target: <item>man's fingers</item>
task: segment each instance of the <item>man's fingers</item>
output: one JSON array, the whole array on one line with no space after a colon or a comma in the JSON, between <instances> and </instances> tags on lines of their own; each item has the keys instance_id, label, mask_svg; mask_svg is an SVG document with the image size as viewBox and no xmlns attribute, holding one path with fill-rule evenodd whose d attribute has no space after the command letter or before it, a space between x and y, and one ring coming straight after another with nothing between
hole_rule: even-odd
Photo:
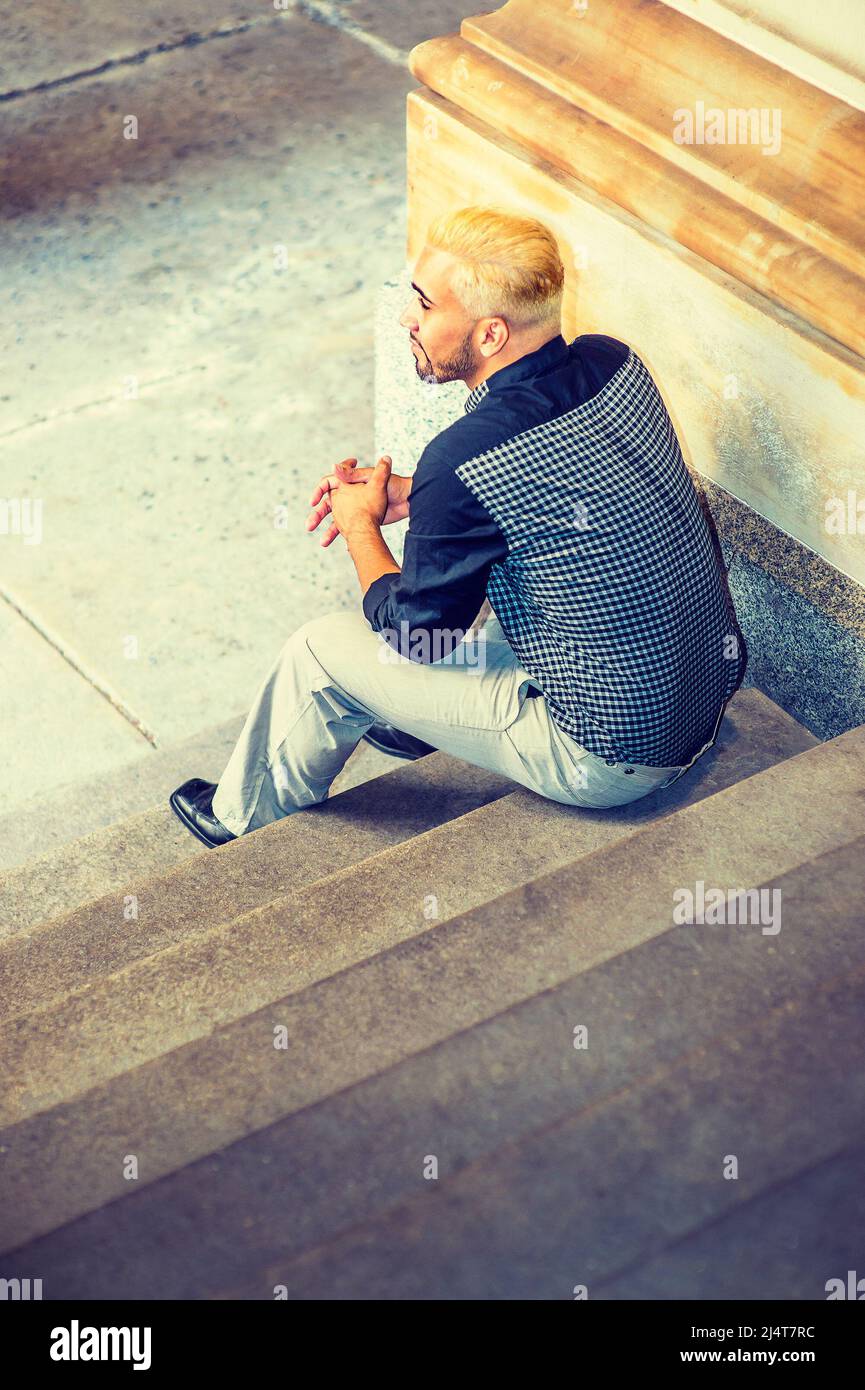
<instances>
[{"instance_id":1,"label":"man's fingers","mask_svg":"<svg viewBox=\"0 0 865 1390\"><path fill-rule=\"evenodd\" d=\"M310 531L314 530L331 510L330 501L326 494L324 501L317 507L312 510L307 519L306 524L306 529Z\"/></svg>"},{"instance_id":2,"label":"man's fingers","mask_svg":"<svg viewBox=\"0 0 865 1390\"><path fill-rule=\"evenodd\" d=\"M324 547L330 545L333 540L340 534L338 527L334 524L331 524L319 543Z\"/></svg>"},{"instance_id":3,"label":"man's fingers","mask_svg":"<svg viewBox=\"0 0 865 1390\"><path fill-rule=\"evenodd\" d=\"M335 475L327 475L321 479L318 485L315 489L310 499L310 505L315 505L323 497L327 497L331 488L339 483L340 479Z\"/></svg>"},{"instance_id":4,"label":"man's fingers","mask_svg":"<svg viewBox=\"0 0 865 1390\"><path fill-rule=\"evenodd\" d=\"M310 505L314 506L332 487L338 485L341 480L351 479L358 461L357 458L347 458L336 465L336 470L342 470L341 474L337 473L326 475L321 479L310 500Z\"/></svg>"}]
</instances>

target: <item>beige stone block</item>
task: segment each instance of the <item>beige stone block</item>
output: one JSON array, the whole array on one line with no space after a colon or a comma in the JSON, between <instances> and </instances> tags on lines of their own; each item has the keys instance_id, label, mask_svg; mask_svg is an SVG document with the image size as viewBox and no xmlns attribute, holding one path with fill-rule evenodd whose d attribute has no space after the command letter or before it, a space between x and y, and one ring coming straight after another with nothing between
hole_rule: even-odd
<instances>
[{"instance_id":1,"label":"beige stone block","mask_svg":"<svg viewBox=\"0 0 865 1390\"><path fill-rule=\"evenodd\" d=\"M865 373L862 358L588 187L433 93L415 91L408 97L409 205L409 258L419 255L427 222L444 210L476 202L501 203L542 217L558 237L568 276L562 329L568 339L582 332L605 332L630 343L653 373L666 400L689 464L747 503L860 583L865 582L865 537L850 531L838 535L827 529L827 507L865 479Z\"/></svg>"}]
</instances>

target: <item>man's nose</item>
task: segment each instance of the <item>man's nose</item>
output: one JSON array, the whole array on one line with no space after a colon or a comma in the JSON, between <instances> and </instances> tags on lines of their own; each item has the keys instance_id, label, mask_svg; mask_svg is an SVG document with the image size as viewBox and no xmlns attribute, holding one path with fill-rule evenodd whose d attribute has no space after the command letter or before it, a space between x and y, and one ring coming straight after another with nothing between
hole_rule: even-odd
<instances>
[{"instance_id":1,"label":"man's nose","mask_svg":"<svg viewBox=\"0 0 865 1390\"><path fill-rule=\"evenodd\" d=\"M399 322L400 326L410 328L417 327L417 321L412 312L412 307L410 303L403 311L400 317Z\"/></svg>"}]
</instances>

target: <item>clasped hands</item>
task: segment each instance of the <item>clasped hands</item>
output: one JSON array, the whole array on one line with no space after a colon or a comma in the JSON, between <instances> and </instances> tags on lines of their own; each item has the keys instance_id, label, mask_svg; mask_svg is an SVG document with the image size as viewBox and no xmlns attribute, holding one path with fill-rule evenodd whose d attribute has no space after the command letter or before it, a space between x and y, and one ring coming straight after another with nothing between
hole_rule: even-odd
<instances>
[{"instance_id":1,"label":"clasped hands","mask_svg":"<svg viewBox=\"0 0 865 1390\"><path fill-rule=\"evenodd\" d=\"M381 456L375 467L357 468L357 458L350 457L337 464L334 472L322 477L311 498L312 510L306 522L306 529L311 532L330 514L333 519L319 542L326 547L341 533L348 541L353 530L371 522L380 527L405 518L410 514L408 500L413 478L391 474L392 461L389 455Z\"/></svg>"}]
</instances>

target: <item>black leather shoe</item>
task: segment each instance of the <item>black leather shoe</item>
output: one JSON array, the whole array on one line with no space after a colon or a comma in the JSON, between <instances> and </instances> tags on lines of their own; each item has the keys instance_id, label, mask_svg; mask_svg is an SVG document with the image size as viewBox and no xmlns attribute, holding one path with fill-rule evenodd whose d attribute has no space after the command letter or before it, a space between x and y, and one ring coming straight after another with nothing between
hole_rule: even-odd
<instances>
[{"instance_id":1,"label":"black leather shoe","mask_svg":"<svg viewBox=\"0 0 865 1390\"><path fill-rule=\"evenodd\" d=\"M169 804L174 812L190 832L210 848L215 848L236 838L212 813L212 799L218 784L207 782L201 779L193 778L184 783L170 795Z\"/></svg>"},{"instance_id":2,"label":"black leather shoe","mask_svg":"<svg viewBox=\"0 0 865 1390\"><path fill-rule=\"evenodd\" d=\"M437 750L431 745L402 731L387 723L375 722L362 737L381 752L409 759L415 759Z\"/></svg>"}]
</instances>

